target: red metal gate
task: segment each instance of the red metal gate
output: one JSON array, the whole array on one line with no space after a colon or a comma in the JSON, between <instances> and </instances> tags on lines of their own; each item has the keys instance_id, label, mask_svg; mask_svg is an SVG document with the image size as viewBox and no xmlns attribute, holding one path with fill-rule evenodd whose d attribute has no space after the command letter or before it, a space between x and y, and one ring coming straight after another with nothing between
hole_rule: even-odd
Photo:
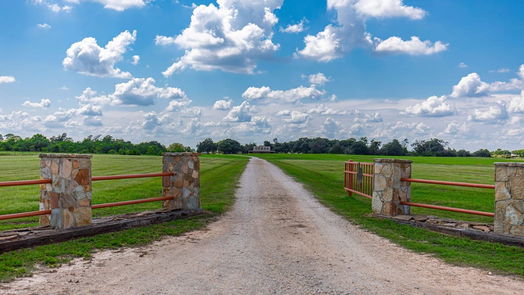
<instances>
[{"instance_id":1,"label":"red metal gate","mask_svg":"<svg viewBox=\"0 0 524 295\"><path fill-rule=\"evenodd\" d=\"M345 162L344 181L344 187L350 197L354 193L372 200L373 190L374 163L368 162L355 162L350 160L350 161ZM490 217L494 217L494 213L481 211L458 208L436 205L402 201L398 204L446 211L470 214ZM495 189L495 186L490 184L482 184L434 180L407 178L401 178L400 181L407 182L442 185L453 186L478 188L489 189Z\"/></svg>"},{"instance_id":2,"label":"red metal gate","mask_svg":"<svg viewBox=\"0 0 524 295\"><path fill-rule=\"evenodd\" d=\"M372 198L373 190L374 163L368 162L356 162L350 161L346 162L345 164L344 187L350 197L354 193L359 195L370 199Z\"/></svg>"}]
</instances>

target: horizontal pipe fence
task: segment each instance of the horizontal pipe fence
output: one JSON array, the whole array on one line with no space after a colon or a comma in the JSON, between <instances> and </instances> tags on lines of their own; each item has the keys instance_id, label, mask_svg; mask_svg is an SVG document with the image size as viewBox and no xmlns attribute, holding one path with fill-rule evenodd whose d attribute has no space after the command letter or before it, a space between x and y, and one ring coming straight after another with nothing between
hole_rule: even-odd
<instances>
[{"instance_id":1,"label":"horizontal pipe fence","mask_svg":"<svg viewBox=\"0 0 524 295\"><path fill-rule=\"evenodd\" d=\"M158 173L136 174L121 175L99 176L95 176L91 178L94 181L117 180L126 179L147 178L173 176L177 174L173 172L166 173ZM118 202L97 204L91 206L92 209L131 205L149 202L155 202L160 201L171 200L175 197L170 197L148 198ZM4 220L38 216L51 214L51 210L41 210L37 211L32 211L0 215L0 220ZM41 184L51 184L53 179L41 179L39 180L28 180L14 181L0 182L0 187L19 186Z\"/></svg>"},{"instance_id":2,"label":"horizontal pipe fence","mask_svg":"<svg viewBox=\"0 0 524 295\"><path fill-rule=\"evenodd\" d=\"M151 202L163 202L164 208L171 210L176 209L196 209L200 208L199 193L199 165L198 154L190 153L166 153L163 158L163 173L151 173L99 176L91 176L91 165L90 156L86 155L56 154L41 154L41 174L43 179L0 182L0 187L31 185L40 185L40 210L0 215L0 220L5 220L28 217L40 216L40 224L45 225L49 224L55 228L65 228L89 224L91 223L91 210L112 207L132 205ZM91 205L91 182L96 181L102 181L147 178L162 177L163 195L160 197L155 197ZM181 171L174 171L175 167ZM79 211L75 217L75 211Z\"/></svg>"},{"instance_id":3,"label":"horizontal pipe fence","mask_svg":"<svg viewBox=\"0 0 524 295\"><path fill-rule=\"evenodd\" d=\"M411 161L395 159L375 159L375 163L349 161L345 162L344 177L344 187L349 196L356 194L372 200L372 210L374 214L387 216L404 215L410 215L410 207L417 207L490 217L494 217L494 232L519 236L524 236L524 212L518 208L524 208L524 163L495 163L495 184L484 184L461 182L421 179L411 178L412 169ZM495 191L495 212L488 212L422 203L411 202L411 183L416 183L487 189Z\"/></svg>"},{"instance_id":4,"label":"horizontal pipe fence","mask_svg":"<svg viewBox=\"0 0 524 295\"><path fill-rule=\"evenodd\" d=\"M375 172L374 169L374 163L368 162L354 162L350 160L345 163L344 187L350 197L354 193L369 199L373 199L373 180ZM474 210L429 204L411 202L409 201L400 201L399 204L402 205L416 207L454 212L491 217L494 217L494 213ZM411 183L419 183L441 185L467 187L489 189L495 189L495 185L458 182L408 178L400 178L400 181Z\"/></svg>"}]
</instances>

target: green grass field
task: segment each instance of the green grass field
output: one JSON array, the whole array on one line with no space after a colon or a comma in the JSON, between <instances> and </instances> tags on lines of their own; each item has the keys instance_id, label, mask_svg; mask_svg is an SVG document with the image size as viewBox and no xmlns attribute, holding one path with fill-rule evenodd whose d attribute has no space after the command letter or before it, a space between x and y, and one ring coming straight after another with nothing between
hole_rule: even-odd
<instances>
[{"instance_id":1,"label":"green grass field","mask_svg":"<svg viewBox=\"0 0 524 295\"><path fill-rule=\"evenodd\" d=\"M320 201L334 211L366 229L385 237L400 245L415 251L432 254L452 264L480 267L502 273L524 276L524 250L521 248L448 236L382 219L371 217L371 201L359 196L348 197L343 188L343 178L344 162L348 160L361 161L371 161L377 156L293 154L259 154L258 157L266 159L275 164L298 181L304 183L308 189L314 193ZM500 162L500 159L478 158L397 157L413 160L413 177L417 178L494 184L494 162ZM494 190L412 183L412 201L493 212L494 204ZM493 222L492 218L419 208L412 208L412 213L447 217L459 220Z\"/></svg>"},{"instance_id":2,"label":"green grass field","mask_svg":"<svg viewBox=\"0 0 524 295\"><path fill-rule=\"evenodd\" d=\"M225 211L233 204L236 185L248 159L244 157L217 155L202 155L201 160L201 206L210 213L206 215L112 233L83 238L57 244L41 246L0 254L0 281L5 281L17 276L30 274L35 265L57 266L77 257L89 257L96 249L112 249L124 246L140 246L159 239L167 235L176 235L202 227ZM143 179L119 180L95 182L93 186L93 204L161 196L161 178L147 178ZM156 172L162 172L162 158L157 156L138 156L94 155L92 165L93 175L109 175ZM5 153L0 155L0 164L3 168L0 172L0 181L34 179L39 179L39 159L37 154ZM39 186L0 187L0 214L38 210ZM95 210L94 216L109 215L141 211L161 208L161 203L157 202ZM26 218L0 222L0 230L37 225L37 218Z\"/></svg>"}]
</instances>

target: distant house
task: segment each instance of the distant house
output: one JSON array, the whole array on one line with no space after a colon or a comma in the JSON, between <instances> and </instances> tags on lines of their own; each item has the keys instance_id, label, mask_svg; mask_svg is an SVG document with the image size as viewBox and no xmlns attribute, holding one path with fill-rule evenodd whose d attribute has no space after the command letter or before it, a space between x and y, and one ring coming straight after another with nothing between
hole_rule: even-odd
<instances>
[{"instance_id":1,"label":"distant house","mask_svg":"<svg viewBox=\"0 0 524 295\"><path fill-rule=\"evenodd\" d=\"M272 153L271 148L270 146L257 146L253 147L252 153Z\"/></svg>"}]
</instances>

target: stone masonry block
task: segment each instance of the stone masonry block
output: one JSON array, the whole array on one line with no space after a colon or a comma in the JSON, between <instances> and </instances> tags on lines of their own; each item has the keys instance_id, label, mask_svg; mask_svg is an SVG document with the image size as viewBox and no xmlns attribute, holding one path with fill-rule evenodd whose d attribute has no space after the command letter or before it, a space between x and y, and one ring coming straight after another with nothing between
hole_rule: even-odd
<instances>
[{"instance_id":1,"label":"stone masonry block","mask_svg":"<svg viewBox=\"0 0 524 295\"><path fill-rule=\"evenodd\" d=\"M175 173L175 175L163 178L163 192L164 196L172 196L174 200L168 200L164 202L164 208L169 210L180 209L196 209L200 208L200 171L199 173L200 166L198 154L185 152L187 153L165 153L163 157L163 171L168 172Z\"/></svg>"},{"instance_id":2,"label":"stone masonry block","mask_svg":"<svg viewBox=\"0 0 524 295\"><path fill-rule=\"evenodd\" d=\"M409 206L400 205L400 202L410 200L410 183L401 181L401 178L411 178L411 161L407 160L393 159L375 159L374 178L374 187L372 203L372 210L374 214L387 216L404 215L409 215L410 213Z\"/></svg>"},{"instance_id":3,"label":"stone masonry block","mask_svg":"<svg viewBox=\"0 0 524 295\"><path fill-rule=\"evenodd\" d=\"M92 191L91 186L91 155L69 154L41 154L41 178L46 179L51 179L52 183L41 186L40 200L41 210L51 209L51 216L41 216L40 221L41 225L50 225L54 228L59 229L63 229L91 224L92 219L91 206Z\"/></svg>"},{"instance_id":4,"label":"stone masonry block","mask_svg":"<svg viewBox=\"0 0 524 295\"><path fill-rule=\"evenodd\" d=\"M507 234L517 236L524 236L524 163L495 163L495 207L494 232L501 234Z\"/></svg>"}]
</instances>

